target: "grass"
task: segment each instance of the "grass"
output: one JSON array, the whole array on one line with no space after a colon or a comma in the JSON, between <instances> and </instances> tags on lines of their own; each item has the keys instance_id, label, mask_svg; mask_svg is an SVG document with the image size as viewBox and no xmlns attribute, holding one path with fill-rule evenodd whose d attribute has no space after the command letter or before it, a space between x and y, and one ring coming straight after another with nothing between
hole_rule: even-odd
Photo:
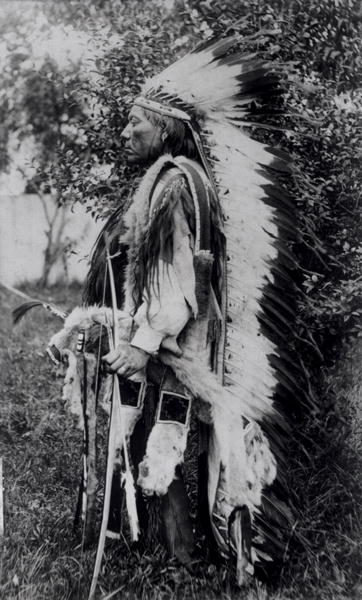
<instances>
[{"instance_id":1,"label":"grass","mask_svg":"<svg viewBox=\"0 0 362 600\"><path fill-rule=\"evenodd\" d=\"M5 536L1 541L0 598L8 600L82 600L87 599L96 547L82 552L79 537L72 531L79 475L82 440L61 400L61 374L52 367L44 355L46 343L61 323L40 309L36 309L14 330L11 324L11 310L22 301L0 288L1 375L0 454L4 462ZM240 590L235 586L232 574L226 565L218 567L203 563L194 576L167 557L161 545L130 551L126 538L120 544L108 540L98 590L98 598L161 600L202 599L215 600L296 600L304 598L344 600L362 597L362 585L359 579L361 530L358 509L361 442L356 424L360 416L357 403L362 387L362 377L352 377L344 369L323 375L328 387L319 421L310 421L303 429L303 450L296 444L292 476L292 487L300 507L300 516L296 528L298 535L291 540L290 552L277 587L269 588L254 579L246 589ZM68 309L79 302L79 289L59 286L42 292L42 297ZM355 359L355 373L362 361ZM30 295L38 295L37 291L28 288Z\"/></svg>"}]
</instances>

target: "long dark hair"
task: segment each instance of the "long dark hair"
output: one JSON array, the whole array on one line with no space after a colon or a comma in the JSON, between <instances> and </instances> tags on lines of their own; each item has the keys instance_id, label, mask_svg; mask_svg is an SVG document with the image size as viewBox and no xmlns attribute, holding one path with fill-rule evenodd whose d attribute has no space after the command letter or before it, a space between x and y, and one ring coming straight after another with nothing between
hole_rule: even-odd
<instances>
[{"instance_id":1,"label":"long dark hair","mask_svg":"<svg viewBox=\"0 0 362 600\"><path fill-rule=\"evenodd\" d=\"M125 270L127 263L127 247L119 243L119 235L124 232L124 227L122 223L123 205L118 207L105 223L94 244L91 255L90 265L84 287L83 292L82 300L85 305L99 304L108 306L112 306L111 292L107 275L106 260L105 235L107 236L110 246L110 253L112 257L112 267L119 283L116 287L117 305L120 309L124 302L123 282Z\"/></svg>"}]
</instances>

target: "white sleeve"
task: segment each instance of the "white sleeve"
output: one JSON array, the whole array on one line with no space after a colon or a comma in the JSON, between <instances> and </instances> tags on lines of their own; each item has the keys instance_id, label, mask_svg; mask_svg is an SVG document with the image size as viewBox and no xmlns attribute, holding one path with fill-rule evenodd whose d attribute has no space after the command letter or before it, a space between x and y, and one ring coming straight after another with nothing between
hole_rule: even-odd
<instances>
[{"instance_id":1,"label":"white sleeve","mask_svg":"<svg viewBox=\"0 0 362 600\"><path fill-rule=\"evenodd\" d=\"M142 349L151 354L156 353L163 340L167 337L177 337L189 320L192 315L191 309L187 303L181 288L173 265L160 259L158 262L158 280L154 281L151 289L149 302L144 301L139 308L134 318L136 323L139 327L130 344Z\"/></svg>"}]
</instances>

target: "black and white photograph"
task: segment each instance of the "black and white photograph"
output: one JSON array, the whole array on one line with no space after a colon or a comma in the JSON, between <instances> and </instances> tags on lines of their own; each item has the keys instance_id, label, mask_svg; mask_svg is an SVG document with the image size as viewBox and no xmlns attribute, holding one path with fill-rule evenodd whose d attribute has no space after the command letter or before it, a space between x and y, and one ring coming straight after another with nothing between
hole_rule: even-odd
<instances>
[{"instance_id":1,"label":"black and white photograph","mask_svg":"<svg viewBox=\"0 0 362 600\"><path fill-rule=\"evenodd\" d=\"M0 600L358 600L362 595L362 5L358 0L0 0Z\"/></svg>"}]
</instances>

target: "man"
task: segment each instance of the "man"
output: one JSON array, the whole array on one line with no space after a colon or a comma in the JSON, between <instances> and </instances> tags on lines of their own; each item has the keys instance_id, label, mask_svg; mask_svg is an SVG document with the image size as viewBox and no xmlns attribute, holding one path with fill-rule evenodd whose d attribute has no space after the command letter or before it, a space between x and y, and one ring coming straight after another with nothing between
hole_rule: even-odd
<instances>
[{"instance_id":1,"label":"man","mask_svg":"<svg viewBox=\"0 0 362 600\"><path fill-rule=\"evenodd\" d=\"M197 319L205 321L206 311L208 324L212 319L211 306L200 307L196 295L196 276L194 264L195 240L195 203L199 221L203 219L204 239L196 243L206 245L212 238L214 247L220 234L210 222L209 203L217 210L217 205L210 184L200 163L192 159L197 156L196 146L183 123L170 116L163 116L136 104L130 112L128 124L122 134L129 163L150 165L154 163L155 176L150 178L151 192L139 204L135 201L130 210L133 219L138 219L140 228L146 207L147 218L139 240L134 227L122 241L130 245L128 252L128 274L132 272L132 283L128 281L124 310L133 317L135 332L129 343L107 354L104 358L110 370L127 379L148 368L148 381L157 386L158 431L153 446L158 449L162 438L163 463L169 459L168 474L152 454L152 447L146 445L150 430L146 431L144 417L137 426L131 441L131 447L136 469L145 452L148 456L141 462L138 482L142 484L143 494L163 494L162 515L167 546L171 554L177 556L183 563L190 564L193 552L193 535L188 508L188 503L180 467L185 449L190 420L191 406L190 394L175 377L170 368L163 365L157 358L158 353L182 356L182 346L191 342L191 330L196 327L200 335ZM208 263L207 282L198 282L198 290L207 298L212 276L211 253ZM207 338L208 328L204 327L203 336L196 339L199 351L205 351L209 345ZM144 411L148 411L148 418L155 419L155 406L151 409L147 394ZM164 418L162 428L162 415L166 402L163 397L167 393L167 411L172 413L172 419ZM192 195L189 184L198 186L199 194ZM137 508L145 515L140 497ZM185 339L185 329L188 324L187 343ZM176 455L170 460L177 444ZM156 394L152 389L152 401ZM204 204L200 209L199 199Z\"/></svg>"},{"instance_id":2,"label":"man","mask_svg":"<svg viewBox=\"0 0 362 600\"><path fill-rule=\"evenodd\" d=\"M123 217L118 209L104 228L111 243L118 298L122 299L121 344L103 357L108 368L120 378L126 453L128 439L139 487L144 497L161 496L163 520L168 549L187 564L193 559L193 536L181 474L192 412L201 425L199 440L199 488L204 514L204 531L214 539L219 555L235 559L239 584L258 566L278 560L284 553L283 533L291 527L291 514L286 504L288 496L283 475L283 419L279 410L283 400L298 397L298 380L291 370L290 349L284 328L290 323L288 257L287 242L294 231L293 206L273 181L269 171L285 170L285 161L246 134L254 106L280 92L274 66L260 60L253 54L240 53L240 38L236 34L201 46L146 83L140 96L136 98L123 134L128 162L148 166L130 207ZM94 254L84 296L86 305L107 303L109 297L105 280L105 245L101 236ZM258 35L247 41L251 45L258 49Z\"/></svg>"}]
</instances>

